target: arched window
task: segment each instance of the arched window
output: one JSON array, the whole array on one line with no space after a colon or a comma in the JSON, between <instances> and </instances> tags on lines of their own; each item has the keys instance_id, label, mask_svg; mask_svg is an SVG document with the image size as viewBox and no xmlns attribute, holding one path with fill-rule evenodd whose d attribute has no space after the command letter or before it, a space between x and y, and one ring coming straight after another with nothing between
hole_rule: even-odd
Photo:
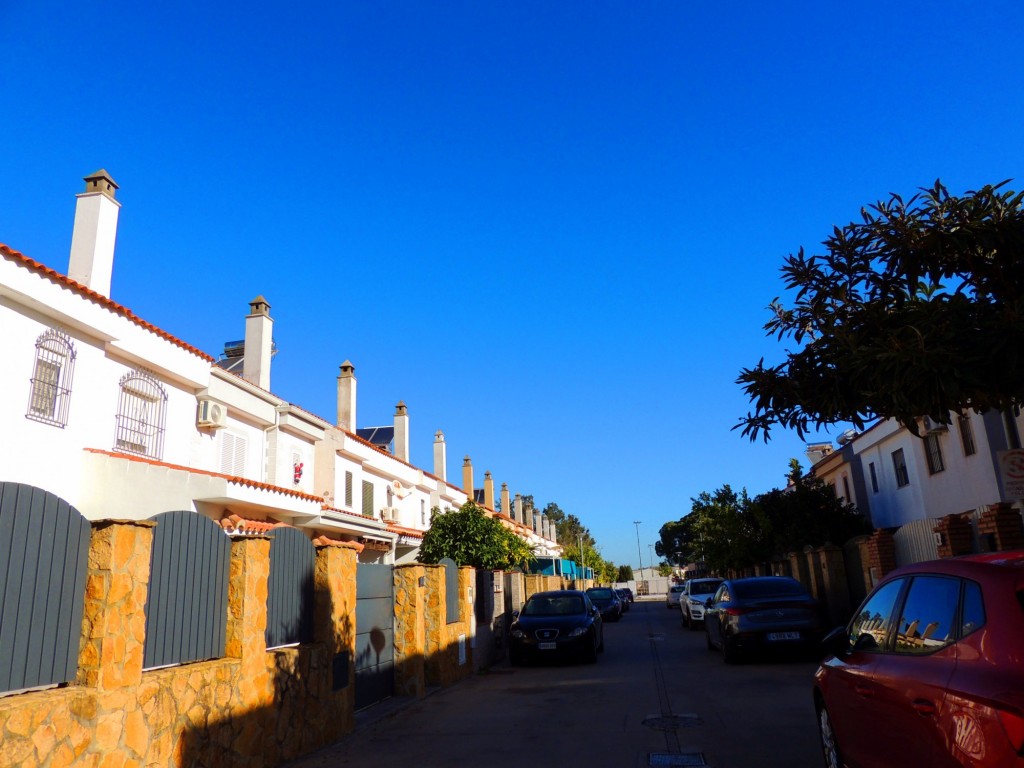
<instances>
[{"instance_id":1,"label":"arched window","mask_svg":"<svg viewBox=\"0 0 1024 768\"><path fill-rule=\"evenodd\" d=\"M157 459L161 459L165 427L167 395L163 388L153 375L143 371L131 371L121 378L120 385L120 395L116 420L116 434L114 450L146 456Z\"/></svg>"},{"instance_id":2,"label":"arched window","mask_svg":"<svg viewBox=\"0 0 1024 768\"><path fill-rule=\"evenodd\" d=\"M50 329L40 335L36 342L35 362L31 379L30 396L26 416L31 419L62 427L67 424L74 365L76 353L69 337L60 331Z\"/></svg>"}]
</instances>

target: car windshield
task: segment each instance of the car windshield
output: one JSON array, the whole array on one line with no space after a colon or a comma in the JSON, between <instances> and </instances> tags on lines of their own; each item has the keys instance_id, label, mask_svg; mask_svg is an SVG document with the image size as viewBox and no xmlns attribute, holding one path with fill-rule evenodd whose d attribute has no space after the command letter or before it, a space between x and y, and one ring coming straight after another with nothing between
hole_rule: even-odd
<instances>
[{"instance_id":1,"label":"car windshield","mask_svg":"<svg viewBox=\"0 0 1024 768\"><path fill-rule=\"evenodd\" d=\"M527 602L522 611L522 615L533 616L571 615L584 613L584 603L582 597L575 595L553 595L551 596L534 596Z\"/></svg>"},{"instance_id":2,"label":"car windshield","mask_svg":"<svg viewBox=\"0 0 1024 768\"><path fill-rule=\"evenodd\" d=\"M592 599L603 600L612 599L613 593L611 589L605 588L593 588L586 591L588 595Z\"/></svg>"},{"instance_id":3,"label":"car windshield","mask_svg":"<svg viewBox=\"0 0 1024 768\"><path fill-rule=\"evenodd\" d=\"M690 583L690 595L708 595L713 594L721 583L720 579L719 580L695 581Z\"/></svg>"},{"instance_id":4,"label":"car windshield","mask_svg":"<svg viewBox=\"0 0 1024 768\"><path fill-rule=\"evenodd\" d=\"M737 599L753 599L784 596L806 596L806 591L799 582L786 580L765 580L746 581L734 582L732 592Z\"/></svg>"},{"instance_id":5,"label":"car windshield","mask_svg":"<svg viewBox=\"0 0 1024 768\"><path fill-rule=\"evenodd\" d=\"M676 586L672 586L671 588L671 592L675 593L677 592L681 592L685 589L684 585L678 585Z\"/></svg>"}]
</instances>

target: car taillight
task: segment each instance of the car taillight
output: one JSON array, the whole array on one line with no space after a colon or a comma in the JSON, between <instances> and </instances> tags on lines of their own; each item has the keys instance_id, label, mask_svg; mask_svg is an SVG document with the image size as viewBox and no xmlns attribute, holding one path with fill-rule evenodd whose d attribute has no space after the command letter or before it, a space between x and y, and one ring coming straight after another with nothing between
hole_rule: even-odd
<instances>
[{"instance_id":1,"label":"car taillight","mask_svg":"<svg viewBox=\"0 0 1024 768\"><path fill-rule=\"evenodd\" d=\"M1000 722L1014 750L1019 753L1024 749L1024 715L1017 711L998 708L997 710Z\"/></svg>"},{"instance_id":2,"label":"car taillight","mask_svg":"<svg viewBox=\"0 0 1024 768\"><path fill-rule=\"evenodd\" d=\"M745 614L748 612L748 609L732 606L724 608L724 612L729 615L733 616L737 616Z\"/></svg>"}]
</instances>

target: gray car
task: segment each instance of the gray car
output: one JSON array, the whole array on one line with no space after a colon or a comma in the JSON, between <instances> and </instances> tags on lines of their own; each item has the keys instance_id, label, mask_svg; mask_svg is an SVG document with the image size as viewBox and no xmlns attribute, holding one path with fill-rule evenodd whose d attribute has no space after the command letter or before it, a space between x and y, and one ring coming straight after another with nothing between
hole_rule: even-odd
<instances>
[{"instance_id":1,"label":"gray car","mask_svg":"<svg viewBox=\"0 0 1024 768\"><path fill-rule=\"evenodd\" d=\"M818 649L822 636L823 624L819 605L798 580L789 577L767 576L723 581L714 595L705 605L704 620L707 646L710 650L721 649L725 662L733 663L754 652L801 650L806 653Z\"/></svg>"}]
</instances>

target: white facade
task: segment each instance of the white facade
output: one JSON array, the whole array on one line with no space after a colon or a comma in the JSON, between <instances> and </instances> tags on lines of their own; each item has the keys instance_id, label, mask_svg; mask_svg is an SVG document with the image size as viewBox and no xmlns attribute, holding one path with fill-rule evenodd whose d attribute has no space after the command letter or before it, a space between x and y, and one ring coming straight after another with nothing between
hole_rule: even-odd
<instances>
[{"instance_id":1,"label":"white facade","mask_svg":"<svg viewBox=\"0 0 1024 768\"><path fill-rule=\"evenodd\" d=\"M917 520L931 519L977 510L1002 501L1018 501L1005 498L999 477L997 454L1010 446L1001 415L996 413L980 414L970 412L962 419L954 417L949 427L931 423L928 438L915 436L891 419L879 422L815 464L811 472L834 488L837 496L854 504L869 517L875 528L898 527Z\"/></svg>"},{"instance_id":2,"label":"white facade","mask_svg":"<svg viewBox=\"0 0 1024 768\"><path fill-rule=\"evenodd\" d=\"M306 530L311 537L324 536L363 547L361 561L408 562L414 559L433 508L456 509L469 498L466 492L359 438L354 431L293 406L268 390L270 375L269 304L259 296L244 317L247 346L260 348L245 377L220 369L214 358L150 324L108 297L115 235L110 226L92 226L97 216L76 216L75 253L90 253L77 277L89 285L70 279L6 246L0 245L0 391L4 395L0 415L0 481L30 484L62 497L89 519L147 519L162 512L190 510L220 521L284 522ZM106 194L82 194L80 205L118 210L111 181ZM555 543L506 519L544 555L556 550ZM346 381L344 416L355 416L355 380ZM399 404L401 448L408 451L408 415Z\"/></svg>"}]
</instances>

